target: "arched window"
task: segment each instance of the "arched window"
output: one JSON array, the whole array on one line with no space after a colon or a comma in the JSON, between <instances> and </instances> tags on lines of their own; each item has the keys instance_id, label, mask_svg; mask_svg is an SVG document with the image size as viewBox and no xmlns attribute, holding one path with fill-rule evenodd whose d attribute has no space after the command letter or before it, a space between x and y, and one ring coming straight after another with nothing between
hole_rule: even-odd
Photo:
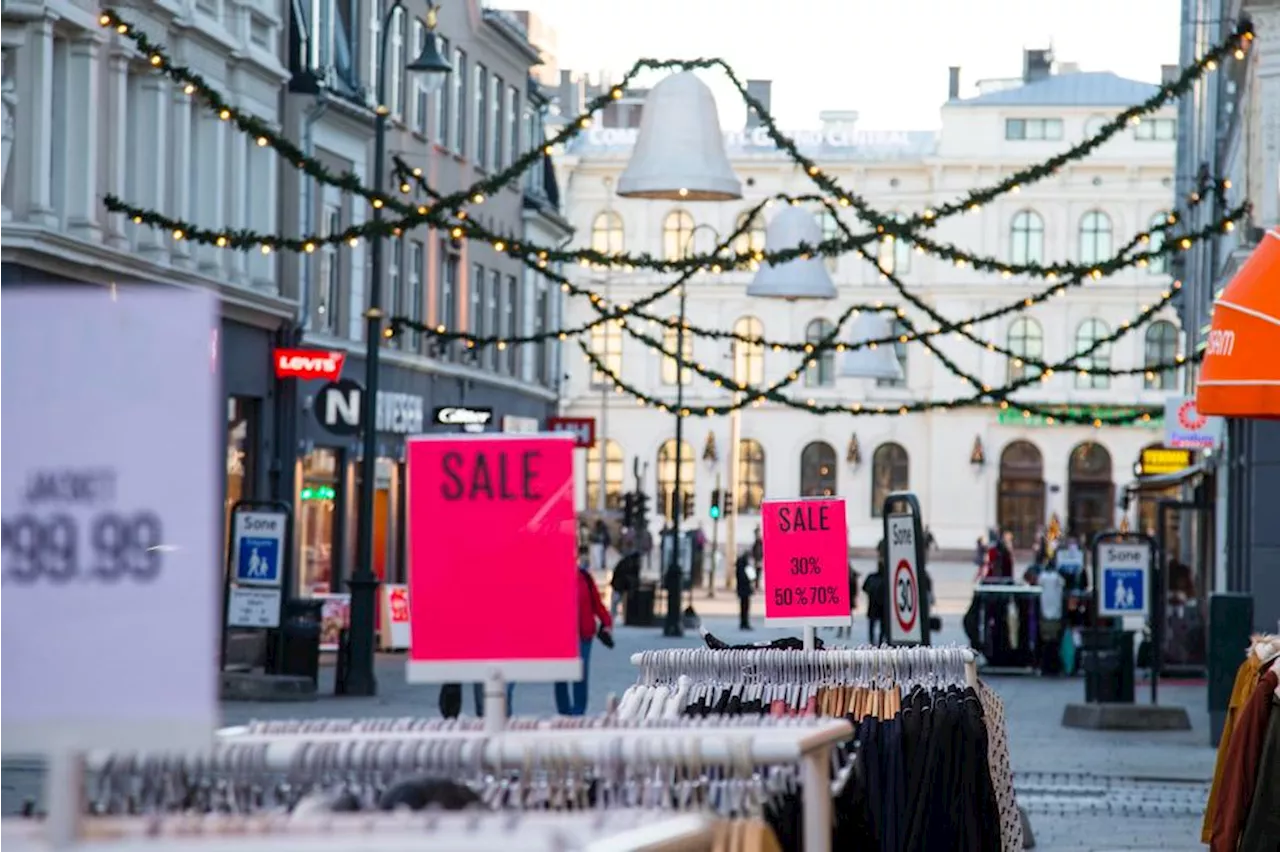
<instances>
[{"instance_id":1,"label":"arched window","mask_svg":"<svg viewBox=\"0 0 1280 852\"><path fill-rule=\"evenodd\" d=\"M812 387L829 387L834 383L835 373L834 369L835 361L834 349L827 348L810 360L806 369L805 378L806 385ZM826 319L819 318L811 321L806 328L805 339L807 343L817 345L833 332L834 325Z\"/></svg>"},{"instance_id":2,"label":"arched window","mask_svg":"<svg viewBox=\"0 0 1280 852\"><path fill-rule=\"evenodd\" d=\"M1040 325L1035 319L1028 317L1019 317L1010 325L1007 346L1012 356L1008 362L1007 378L1010 383L1019 381L1026 377L1034 377L1040 375L1040 367L1033 365L1027 365L1023 359L1030 359L1038 361L1043 360L1043 333Z\"/></svg>"},{"instance_id":3,"label":"arched window","mask_svg":"<svg viewBox=\"0 0 1280 852\"><path fill-rule=\"evenodd\" d=\"M742 317L734 325L734 333L737 337L733 342L733 380L740 385L748 385L757 386L763 383L763 372L764 346L762 342L746 343L742 338L757 341L763 340L764 330L761 321L754 317Z\"/></svg>"},{"instance_id":4,"label":"arched window","mask_svg":"<svg viewBox=\"0 0 1280 852\"><path fill-rule=\"evenodd\" d=\"M1144 346L1144 364L1147 370L1144 377L1144 385L1145 389L1171 390L1176 388L1176 368L1172 367L1160 369L1160 365L1173 363L1177 357L1178 341L1178 332L1171 322L1160 320L1152 323L1146 328Z\"/></svg>"},{"instance_id":5,"label":"arched window","mask_svg":"<svg viewBox=\"0 0 1280 852\"><path fill-rule=\"evenodd\" d=\"M683 210L674 210L666 215L663 225L663 255L666 260L679 260L694 254L693 237L694 221L692 215Z\"/></svg>"},{"instance_id":6,"label":"arched window","mask_svg":"<svg viewBox=\"0 0 1280 852\"><path fill-rule=\"evenodd\" d=\"M910 271L911 255L911 242L901 239L890 233L886 233L877 244L876 254L880 268L889 273L900 276ZM900 222L905 222L907 217L901 213L894 213L893 220Z\"/></svg>"},{"instance_id":7,"label":"arched window","mask_svg":"<svg viewBox=\"0 0 1280 852\"><path fill-rule=\"evenodd\" d=\"M908 344L903 338L909 335L909 328L899 319L894 319L892 333L898 338L892 343L895 357L898 361L902 371L902 378L898 379L888 378L880 378L876 380L876 386L881 387L903 387L907 385L908 356Z\"/></svg>"},{"instance_id":8,"label":"arched window","mask_svg":"<svg viewBox=\"0 0 1280 852\"><path fill-rule=\"evenodd\" d=\"M1095 210L1085 213L1080 222L1079 233L1079 254L1081 263L1089 264L1096 263L1109 259L1112 254L1112 223L1110 217L1102 211Z\"/></svg>"},{"instance_id":9,"label":"arched window","mask_svg":"<svg viewBox=\"0 0 1280 852\"><path fill-rule=\"evenodd\" d=\"M1110 331L1104 322L1094 317L1082 322L1077 330L1075 338L1076 352L1084 352L1109 335ZM1076 359L1076 366L1078 370L1108 369L1110 365L1110 342L1099 346L1090 354ZM1104 374L1091 374L1080 372L1076 378L1076 387L1084 389L1105 389L1109 387L1110 377Z\"/></svg>"},{"instance_id":10,"label":"arched window","mask_svg":"<svg viewBox=\"0 0 1280 852\"><path fill-rule=\"evenodd\" d=\"M836 456L834 448L825 442L818 441L808 444L802 451L800 462L800 497L823 497L832 496L836 493L837 481Z\"/></svg>"},{"instance_id":11,"label":"arched window","mask_svg":"<svg viewBox=\"0 0 1280 852\"><path fill-rule=\"evenodd\" d=\"M606 254L620 254L624 249L624 227L621 215L613 211L607 210L597 214L593 221L591 231L591 249Z\"/></svg>"},{"instance_id":12,"label":"arched window","mask_svg":"<svg viewBox=\"0 0 1280 852\"><path fill-rule=\"evenodd\" d=\"M761 216L757 213L752 219L749 226L739 234L734 243L734 250L740 254L759 252L765 250L765 226ZM742 229L745 224L750 213L748 211L740 214L737 220L737 230Z\"/></svg>"},{"instance_id":13,"label":"arched window","mask_svg":"<svg viewBox=\"0 0 1280 852\"><path fill-rule=\"evenodd\" d=\"M1115 514L1114 485L1112 481L1112 463L1110 454L1103 445L1093 442L1084 442L1073 449L1069 461L1068 480L1067 533L1078 538L1082 542L1091 541L1094 534L1112 528Z\"/></svg>"},{"instance_id":14,"label":"arched window","mask_svg":"<svg viewBox=\"0 0 1280 852\"><path fill-rule=\"evenodd\" d=\"M1044 238L1044 226L1042 217L1033 210L1024 210L1016 213L1011 222L1010 231L1011 245L1010 264L1043 264Z\"/></svg>"},{"instance_id":15,"label":"arched window","mask_svg":"<svg viewBox=\"0 0 1280 852\"><path fill-rule=\"evenodd\" d=\"M1150 238L1145 250L1153 254L1162 250L1165 243L1166 231L1156 229L1167 227L1169 214L1163 212L1153 215L1148 227ZM1151 257L1148 263L1148 271L1152 274L1164 274L1168 272L1168 255L1160 255Z\"/></svg>"},{"instance_id":16,"label":"arched window","mask_svg":"<svg viewBox=\"0 0 1280 852\"><path fill-rule=\"evenodd\" d=\"M657 458L658 509L664 518L670 518L672 509L680 506L680 500L675 496L676 462L676 451L677 445L675 439L669 439L660 446ZM695 493L695 458L692 448L688 442L680 442L680 490L684 493Z\"/></svg>"},{"instance_id":17,"label":"arched window","mask_svg":"<svg viewBox=\"0 0 1280 852\"><path fill-rule=\"evenodd\" d=\"M598 440L588 450L586 456L586 510L593 511L599 507L600 483L601 445L604 444L605 510L615 510L621 507L624 484L624 454L618 442L610 439L602 442Z\"/></svg>"},{"instance_id":18,"label":"arched window","mask_svg":"<svg viewBox=\"0 0 1280 852\"><path fill-rule=\"evenodd\" d=\"M818 216L821 228L823 243L840 238L841 232L835 214L823 204L818 211ZM834 273L838 270L839 256L826 255L823 259L829 272Z\"/></svg>"},{"instance_id":19,"label":"arched window","mask_svg":"<svg viewBox=\"0 0 1280 852\"><path fill-rule=\"evenodd\" d=\"M759 512L765 493L765 455L761 443L754 439L741 439L739 445L739 462L736 504L737 512Z\"/></svg>"},{"instance_id":20,"label":"arched window","mask_svg":"<svg viewBox=\"0 0 1280 852\"><path fill-rule=\"evenodd\" d=\"M892 492L909 490L909 460L907 452L900 444L889 442L877 447L873 454L872 475L871 510L872 517L881 517L884 499Z\"/></svg>"},{"instance_id":21,"label":"arched window","mask_svg":"<svg viewBox=\"0 0 1280 852\"><path fill-rule=\"evenodd\" d=\"M613 384L613 378L621 376L622 340L622 330L612 322L605 322L591 328L588 338L589 349L603 366L603 369L593 364L591 383L594 388ZM606 375L605 369L613 375Z\"/></svg>"},{"instance_id":22,"label":"arched window","mask_svg":"<svg viewBox=\"0 0 1280 852\"><path fill-rule=\"evenodd\" d=\"M693 335L686 330L681 341L678 329L669 327L664 331L663 346L664 350L669 353L679 353L683 362L687 364L693 360ZM688 385L691 379L691 368L687 366L680 371L683 375L677 378L677 358L663 355L662 360L661 380L665 385L674 385L678 382Z\"/></svg>"},{"instance_id":23,"label":"arched window","mask_svg":"<svg viewBox=\"0 0 1280 852\"><path fill-rule=\"evenodd\" d=\"M1045 508L1045 487L1042 455L1038 448L1029 441L1015 440L1005 447L1000 458L997 516L1000 530L1013 532L1015 547L1028 548L1033 547L1035 534L1044 522Z\"/></svg>"}]
</instances>

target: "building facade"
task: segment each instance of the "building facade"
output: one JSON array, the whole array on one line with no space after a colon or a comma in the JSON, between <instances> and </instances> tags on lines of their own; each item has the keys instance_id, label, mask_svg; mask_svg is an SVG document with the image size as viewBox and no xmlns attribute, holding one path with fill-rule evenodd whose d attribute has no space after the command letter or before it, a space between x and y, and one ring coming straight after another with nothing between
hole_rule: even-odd
<instances>
[{"instance_id":1,"label":"building facade","mask_svg":"<svg viewBox=\"0 0 1280 852\"><path fill-rule=\"evenodd\" d=\"M961 398L973 390L918 344L895 347L906 378L898 382L839 378L839 354L805 365L804 355L694 336L686 339L685 353L695 361L757 387L802 371L792 398L886 409L886 416L820 416L774 404L752 405L737 415L686 419L681 478L695 494L695 520L707 525L710 496L717 483L735 495L737 544L751 540L762 499L831 494L847 498L850 545L869 549L881 536L881 502L889 491L908 488L919 494L926 523L943 549L969 549L990 528L1009 529L1024 548L1055 516L1066 530L1083 535L1121 523L1121 497L1143 449L1163 442L1159 419L1133 427L1064 426L996 409L970 408L897 416L896 407L911 401ZM861 132L854 112L823 113L821 130L798 134L798 141L828 172L885 212L915 212L990 185L1079 141L1123 108L1149 97L1155 86L1053 64L1045 52L1028 51L1022 78L981 83L975 97L960 98L959 69L953 69L939 132ZM973 213L944 220L934 239L1011 263L1103 260L1167 215L1173 202L1175 112L1169 108L1109 142L1092 157ZM618 112L619 126L594 126L560 159L570 222L598 248L678 257L690 246L709 252L716 238L736 230L745 210L775 193L812 194L813 184L756 126L725 132L729 154L746 196L737 202L679 204L618 198L612 191L636 140L638 103ZM580 506L594 511L602 487L610 510L632 486L633 462L652 472L643 483L663 507L675 478L674 415L641 407L570 351L563 413L606 423L582 467ZM688 322L777 341L819 340L849 302L901 305L916 326L930 326L866 261L848 254L827 263L840 295L831 302L760 300L744 294L752 272L701 273L688 284ZM1173 285L1167 264L1157 263L1077 288L1015 316L973 324L973 333L1029 357L1058 362L1131 320ZM882 263L942 315L959 319L1009 304L1045 287L1043 281L1004 279L938 260L888 239L876 247ZM1018 400L1087 411L1160 404L1181 386L1176 373L1086 378L1063 372L1018 393ZM596 328L588 344L625 381L659 398L674 400L677 367L615 325ZM1127 368L1171 361L1182 349L1177 317L1172 310L1083 361L1084 366ZM1025 365L954 336L939 344L963 369L995 388L1022 374ZM578 280L615 303L633 303L671 278L650 272L578 269ZM692 372L684 392L689 409L726 404L729 392ZM765 226L776 204L738 242L739 250L764 247ZM569 299L565 311L572 326L598 315L585 299ZM662 318L678 313L674 294L651 307ZM815 208L825 236L835 235L835 223ZM753 80L754 94L768 104L769 83ZM841 211L856 233L866 230L846 208ZM669 329L664 344L675 352L675 330ZM660 326L642 330L663 338Z\"/></svg>"}]
</instances>

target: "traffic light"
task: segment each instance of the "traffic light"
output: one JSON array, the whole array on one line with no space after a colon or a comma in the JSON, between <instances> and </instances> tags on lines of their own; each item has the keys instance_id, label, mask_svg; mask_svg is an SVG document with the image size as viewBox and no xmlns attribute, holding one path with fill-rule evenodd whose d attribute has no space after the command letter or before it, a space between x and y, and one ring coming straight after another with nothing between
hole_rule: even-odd
<instances>
[{"instance_id":1,"label":"traffic light","mask_svg":"<svg viewBox=\"0 0 1280 852\"><path fill-rule=\"evenodd\" d=\"M726 489L723 493L722 502L722 514L727 515L732 515L734 511L734 496L731 490Z\"/></svg>"},{"instance_id":2,"label":"traffic light","mask_svg":"<svg viewBox=\"0 0 1280 852\"><path fill-rule=\"evenodd\" d=\"M636 524L636 528L645 528L648 524L649 502L650 496L643 491L639 491L634 494L635 500Z\"/></svg>"},{"instance_id":3,"label":"traffic light","mask_svg":"<svg viewBox=\"0 0 1280 852\"><path fill-rule=\"evenodd\" d=\"M691 492L682 492L682 517L685 519L691 518L695 511L695 495Z\"/></svg>"},{"instance_id":4,"label":"traffic light","mask_svg":"<svg viewBox=\"0 0 1280 852\"><path fill-rule=\"evenodd\" d=\"M623 496L624 501L623 520L624 525L628 527L634 527L636 514L636 495L630 492L626 492Z\"/></svg>"},{"instance_id":5,"label":"traffic light","mask_svg":"<svg viewBox=\"0 0 1280 852\"><path fill-rule=\"evenodd\" d=\"M722 493L720 489L715 489L712 493L709 514L712 520L718 520L721 516L721 505Z\"/></svg>"}]
</instances>

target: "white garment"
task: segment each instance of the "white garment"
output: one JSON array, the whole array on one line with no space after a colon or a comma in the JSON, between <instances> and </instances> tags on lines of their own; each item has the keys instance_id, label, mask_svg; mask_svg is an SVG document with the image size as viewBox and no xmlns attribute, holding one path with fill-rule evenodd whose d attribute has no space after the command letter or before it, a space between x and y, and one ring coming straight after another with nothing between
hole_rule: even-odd
<instances>
[{"instance_id":1,"label":"white garment","mask_svg":"<svg viewBox=\"0 0 1280 852\"><path fill-rule=\"evenodd\" d=\"M984 722L988 736L988 762L1000 818L1001 852L1021 852L1023 845L1023 830L1014 790L1008 745L1003 702L995 691L980 681L976 690L983 709Z\"/></svg>"},{"instance_id":2,"label":"white garment","mask_svg":"<svg viewBox=\"0 0 1280 852\"><path fill-rule=\"evenodd\" d=\"M1043 619L1058 620L1063 617L1063 595L1065 583L1064 579L1058 571L1046 570L1041 572L1038 579L1042 592L1040 598L1040 610Z\"/></svg>"}]
</instances>

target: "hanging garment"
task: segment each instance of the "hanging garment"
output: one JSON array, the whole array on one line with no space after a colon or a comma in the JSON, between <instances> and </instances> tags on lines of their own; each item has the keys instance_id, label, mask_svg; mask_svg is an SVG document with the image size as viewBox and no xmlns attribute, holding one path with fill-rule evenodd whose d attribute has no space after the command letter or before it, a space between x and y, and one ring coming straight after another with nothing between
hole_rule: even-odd
<instances>
[{"instance_id":1,"label":"hanging garment","mask_svg":"<svg viewBox=\"0 0 1280 852\"><path fill-rule=\"evenodd\" d=\"M1238 669L1230 698L1223 729L1219 744L1211 788L1202 825L1201 842L1207 844L1211 842L1214 825L1226 763L1226 756L1240 709L1251 695L1257 683L1261 668L1261 662L1257 655L1250 651Z\"/></svg>"},{"instance_id":2,"label":"hanging garment","mask_svg":"<svg viewBox=\"0 0 1280 852\"><path fill-rule=\"evenodd\" d=\"M1257 780L1249 812L1241 837L1239 852L1272 852L1280 848L1280 696L1273 698L1266 732L1259 761Z\"/></svg>"},{"instance_id":3,"label":"hanging garment","mask_svg":"<svg viewBox=\"0 0 1280 852\"><path fill-rule=\"evenodd\" d=\"M979 682L977 693L983 709L983 716L988 736L988 761L999 814L1001 845L1003 852L1020 852L1023 847L1022 821L1018 810L1013 782L1005 719L1004 705L998 694L987 686L985 682Z\"/></svg>"},{"instance_id":4,"label":"hanging garment","mask_svg":"<svg viewBox=\"0 0 1280 852\"><path fill-rule=\"evenodd\" d=\"M1214 820L1210 846L1211 852L1235 852L1248 814L1257 780L1264 739L1274 692L1280 684L1280 677L1273 668L1265 673L1240 711L1227 753L1226 764L1228 770L1223 777Z\"/></svg>"}]
</instances>

